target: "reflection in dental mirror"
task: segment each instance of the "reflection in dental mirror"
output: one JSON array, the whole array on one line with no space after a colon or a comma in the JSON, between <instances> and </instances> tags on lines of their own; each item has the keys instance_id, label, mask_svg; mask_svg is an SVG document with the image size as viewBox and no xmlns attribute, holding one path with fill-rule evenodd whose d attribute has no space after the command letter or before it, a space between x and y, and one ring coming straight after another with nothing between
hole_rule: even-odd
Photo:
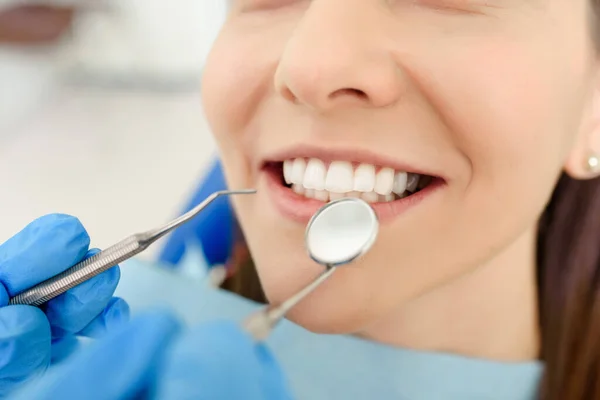
<instances>
[{"instance_id":1,"label":"reflection in dental mirror","mask_svg":"<svg viewBox=\"0 0 600 400\"><path fill-rule=\"evenodd\" d=\"M379 224L376 214L369 204L363 200L355 198L345 198L329 203L322 207L313 217L307 227L305 239L307 249L312 259L320 264L333 267L351 262L369 250L375 241L379 228Z\"/></svg>"}]
</instances>

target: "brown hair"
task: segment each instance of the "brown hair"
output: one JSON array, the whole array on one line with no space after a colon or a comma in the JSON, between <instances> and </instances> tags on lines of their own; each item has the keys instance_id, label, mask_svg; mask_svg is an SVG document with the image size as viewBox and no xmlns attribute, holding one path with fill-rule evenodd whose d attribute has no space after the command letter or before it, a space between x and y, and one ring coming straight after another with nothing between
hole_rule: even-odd
<instances>
[{"instance_id":1,"label":"brown hair","mask_svg":"<svg viewBox=\"0 0 600 400\"><path fill-rule=\"evenodd\" d=\"M545 363L545 375L541 387L542 399L547 400L591 400L600 399L600 180L578 181L563 175L557 185L552 198L540 222L538 241L538 277L542 339L542 359Z\"/></svg>"},{"instance_id":2,"label":"brown hair","mask_svg":"<svg viewBox=\"0 0 600 400\"><path fill-rule=\"evenodd\" d=\"M542 336L542 349L541 358L545 365L545 372L540 387L540 398L544 400L600 400L600 179L585 181L574 180L563 173L558 182L552 197L540 220L539 227L537 254L540 321ZM250 259L246 258L241 262L236 274L225 282L223 287L258 302L265 302L265 297L260 285L257 273ZM599 16L600 0L593 0L595 14ZM600 39L596 25L593 35Z\"/></svg>"}]
</instances>

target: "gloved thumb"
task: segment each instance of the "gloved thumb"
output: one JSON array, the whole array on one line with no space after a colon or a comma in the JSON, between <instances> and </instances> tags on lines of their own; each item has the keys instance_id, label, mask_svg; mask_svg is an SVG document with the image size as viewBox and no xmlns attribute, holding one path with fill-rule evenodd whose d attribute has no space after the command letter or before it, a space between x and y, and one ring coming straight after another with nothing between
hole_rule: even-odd
<instances>
[{"instance_id":1,"label":"gloved thumb","mask_svg":"<svg viewBox=\"0 0 600 400\"><path fill-rule=\"evenodd\" d=\"M49 322L43 312L38 308L22 305L0 307L0 398L3 398L27 381L36 379L40 375L45 372L51 361L51 330Z\"/></svg>"},{"instance_id":2,"label":"gloved thumb","mask_svg":"<svg viewBox=\"0 0 600 400\"><path fill-rule=\"evenodd\" d=\"M179 339L167 356L163 371L158 374L160 380L157 384L157 399L233 400L237 399L250 400L292 399L285 377L274 357L265 345L256 343L233 322L222 321L203 324L193 329Z\"/></svg>"}]
</instances>

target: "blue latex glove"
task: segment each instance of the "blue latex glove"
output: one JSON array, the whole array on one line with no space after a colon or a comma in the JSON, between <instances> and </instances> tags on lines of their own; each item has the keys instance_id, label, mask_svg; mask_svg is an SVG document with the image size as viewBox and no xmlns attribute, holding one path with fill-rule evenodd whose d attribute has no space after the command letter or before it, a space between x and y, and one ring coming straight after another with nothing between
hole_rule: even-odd
<instances>
[{"instance_id":1,"label":"blue latex glove","mask_svg":"<svg viewBox=\"0 0 600 400\"><path fill-rule=\"evenodd\" d=\"M18 305L7 306L10 297L65 270L93 253L89 248L90 238L81 223L76 218L64 215L50 215L34 221L19 233L0 246L0 398L5 397L24 382L43 373L51 363L62 361L78 347L77 336L97 337L128 318L129 308L123 300L112 297L120 276L118 266L51 300L41 308Z\"/></svg>"},{"instance_id":2,"label":"blue latex glove","mask_svg":"<svg viewBox=\"0 0 600 400\"><path fill-rule=\"evenodd\" d=\"M232 322L213 322L201 325L186 333L178 334L181 330L179 323L169 313L157 312L136 318L122 330L96 343L89 349L80 353L17 396L15 400L40 400L69 399L104 400L135 399L170 400L174 399L217 400L284 400L292 398L287 389L283 375L270 353L263 345L257 345Z\"/></svg>"}]
</instances>

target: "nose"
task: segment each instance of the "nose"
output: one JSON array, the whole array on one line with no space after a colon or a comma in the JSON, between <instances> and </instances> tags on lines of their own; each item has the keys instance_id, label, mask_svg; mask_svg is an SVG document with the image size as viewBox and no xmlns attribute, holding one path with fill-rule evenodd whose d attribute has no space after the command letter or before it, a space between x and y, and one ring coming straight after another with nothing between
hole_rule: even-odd
<instances>
[{"instance_id":1,"label":"nose","mask_svg":"<svg viewBox=\"0 0 600 400\"><path fill-rule=\"evenodd\" d=\"M305 105L320 112L324 112L344 106L379 108L390 106L399 100L403 91L402 70L395 61L393 50L379 20L385 17L373 3L362 0L330 0L312 2L284 49L275 74L275 89L282 97L291 102Z\"/></svg>"}]
</instances>

